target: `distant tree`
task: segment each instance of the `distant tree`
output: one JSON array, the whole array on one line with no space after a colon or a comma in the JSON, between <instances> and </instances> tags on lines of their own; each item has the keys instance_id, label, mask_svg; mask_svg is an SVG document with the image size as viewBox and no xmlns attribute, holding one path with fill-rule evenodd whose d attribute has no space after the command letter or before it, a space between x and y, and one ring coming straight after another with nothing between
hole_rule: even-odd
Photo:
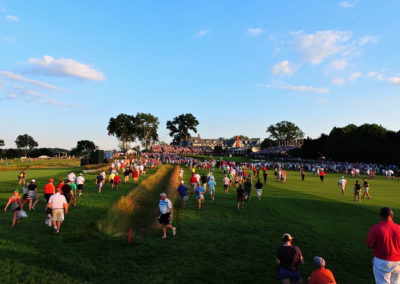
<instances>
[{"instance_id":1,"label":"distant tree","mask_svg":"<svg viewBox=\"0 0 400 284\"><path fill-rule=\"evenodd\" d=\"M231 139L230 137L231 141L233 139L237 139L237 136L240 136L239 137L239 139L242 140L248 140L249 138L249 137L242 135L237 135L235 137L234 135Z\"/></svg>"},{"instance_id":2,"label":"distant tree","mask_svg":"<svg viewBox=\"0 0 400 284\"><path fill-rule=\"evenodd\" d=\"M142 144L145 149L147 149L150 144L154 142L158 141L158 133L157 133L159 122L158 118L149 113L137 113L137 114L134 118L134 124L136 135L138 139Z\"/></svg>"},{"instance_id":3,"label":"distant tree","mask_svg":"<svg viewBox=\"0 0 400 284\"><path fill-rule=\"evenodd\" d=\"M77 146L73 149L71 151L71 155L86 155L91 152L95 150L96 146L93 141L87 140L81 140L77 142Z\"/></svg>"},{"instance_id":4,"label":"distant tree","mask_svg":"<svg viewBox=\"0 0 400 284\"><path fill-rule=\"evenodd\" d=\"M216 154L220 154L224 152L223 148L221 147L223 146L218 146L220 145L216 146L215 146L213 150L213 153Z\"/></svg>"},{"instance_id":5,"label":"distant tree","mask_svg":"<svg viewBox=\"0 0 400 284\"><path fill-rule=\"evenodd\" d=\"M133 142L136 138L135 124L135 120L134 116L125 114L120 114L115 118L110 118L109 123L107 128L108 132L108 135L116 136L118 140L121 141L122 145L122 149L125 153L127 149L127 143L129 142Z\"/></svg>"},{"instance_id":6,"label":"distant tree","mask_svg":"<svg viewBox=\"0 0 400 284\"><path fill-rule=\"evenodd\" d=\"M304 138L304 134L303 132L298 126L291 122L287 121L282 121L274 125L270 125L267 129L267 133L271 134L270 135L269 138L280 141L287 141L303 139Z\"/></svg>"},{"instance_id":7,"label":"distant tree","mask_svg":"<svg viewBox=\"0 0 400 284\"><path fill-rule=\"evenodd\" d=\"M5 145L4 140L1 140L0 138L0 147L4 146Z\"/></svg>"},{"instance_id":8,"label":"distant tree","mask_svg":"<svg viewBox=\"0 0 400 284\"><path fill-rule=\"evenodd\" d=\"M23 134L25 135L20 135L17 137L15 142L17 147L18 148L23 150L25 157L26 157L28 152L36 147L38 147L38 143L34 140L35 139L27 134Z\"/></svg>"},{"instance_id":9,"label":"distant tree","mask_svg":"<svg viewBox=\"0 0 400 284\"><path fill-rule=\"evenodd\" d=\"M274 145L274 141L273 140L269 138L266 138L261 142L260 147L263 149L270 147Z\"/></svg>"},{"instance_id":10,"label":"distant tree","mask_svg":"<svg viewBox=\"0 0 400 284\"><path fill-rule=\"evenodd\" d=\"M300 150L300 156L301 158L312 159L317 159L322 158L325 154L324 155L324 150L328 137L329 136L325 134L321 134L320 138L314 139L308 138L304 140L304 142Z\"/></svg>"},{"instance_id":11,"label":"distant tree","mask_svg":"<svg viewBox=\"0 0 400 284\"><path fill-rule=\"evenodd\" d=\"M186 137L191 137L190 133L189 132L190 130L197 134L197 127L199 123L197 119L190 113L187 114L182 114L176 117L171 121L167 121L166 127L170 131L169 135L173 138L172 144L179 145L180 141L185 140Z\"/></svg>"}]
</instances>

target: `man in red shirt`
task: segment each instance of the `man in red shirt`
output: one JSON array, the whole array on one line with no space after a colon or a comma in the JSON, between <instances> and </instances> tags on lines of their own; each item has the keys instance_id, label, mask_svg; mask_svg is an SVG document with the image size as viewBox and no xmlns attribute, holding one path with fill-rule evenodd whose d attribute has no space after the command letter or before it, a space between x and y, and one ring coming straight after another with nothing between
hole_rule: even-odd
<instances>
[{"instance_id":1,"label":"man in red shirt","mask_svg":"<svg viewBox=\"0 0 400 284\"><path fill-rule=\"evenodd\" d=\"M400 226L392 221L394 213L392 209L387 207L385 207L380 210L381 221L377 224L371 227L367 239L367 245L372 248L374 257L373 262L373 270L376 283L379 284L383 283L390 284L400 283Z\"/></svg>"},{"instance_id":2,"label":"man in red shirt","mask_svg":"<svg viewBox=\"0 0 400 284\"><path fill-rule=\"evenodd\" d=\"M192 177L191 175L190 182L191 188L194 194L198 181L196 177L194 172L192 172Z\"/></svg>"},{"instance_id":3,"label":"man in red shirt","mask_svg":"<svg viewBox=\"0 0 400 284\"><path fill-rule=\"evenodd\" d=\"M119 177L118 173L116 173L114 179L114 183L116 191L118 191L120 181L120 177Z\"/></svg>"}]
</instances>

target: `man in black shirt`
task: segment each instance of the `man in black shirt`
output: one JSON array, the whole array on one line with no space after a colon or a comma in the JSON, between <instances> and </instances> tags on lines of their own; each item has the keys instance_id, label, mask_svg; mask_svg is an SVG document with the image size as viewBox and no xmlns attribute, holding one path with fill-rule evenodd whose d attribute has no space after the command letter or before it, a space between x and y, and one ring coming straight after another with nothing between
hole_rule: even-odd
<instances>
[{"instance_id":1,"label":"man in black shirt","mask_svg":"<svg viewBox=\"0 0 400 284\"><path fill-rule=\"evenodd\" d=\"M292 246L292 242L293 238L290 234L287 233L282 236L283 245L278 248L276 260L278 272L278 276L280 280L281 280L283 284L289 283L292 281L299 284L303 282L302 281L300 271L298 268L299 264L304 264L303 256L299 248L295 246Z\"/></svg>"},{"instance_id":2,"label":"man in black shirt","mask_svg":"<svg viewBox=\"0 0 400 284\"><path fill-rule=\"evenodd\" d=\"M263 185L260 181L260 179L258 179L257 183L255 185L257 196L259 201L260 199L261 201L262 189Z\"/></svg>"},{"instance_id":3,"label":"man in black shirt","mask_svg":"<svg viewBox=\"0 0 400 284\"><path fill-rule=\"evenodd\" d=\"M74 195L72 189L70 185L71 181L67 180L67 181L62 187L62 193L65 197L69 206L70 203L71 198L74 198Z\"/></svg>"},{"instance_id":4,"label":"man in black shirt","mask_svg":"<svg viewBox=\"0 0 400 284\"><path fill-rule=\"evenodd\" d=\"M236 191L237 191L237 207L239 210L240 206L242 209L244 206L244 191L242 183L239 183L238 187Z\"/></svg>"},{"instance_id":5,"label":"man in black shirt","mask_svg":"<svg viewBox=\"0 0 400 284\"><path fill-rule=\"evenodd\" d=\"M201 179L201 182L204 189L206 190L207 188L208 179L206 175L203 173L200 179Z\"/></svg>"},{"instance_id":6,"label":"man in black shirt","mask_svg":"<svg viewBox=\"0 0 400 284\"><path fill-rule=\"evenodd\" d=\"M357 180L355 185L354 187L354 191L355 197L354 201L356 201L360 202L361 200L360 201L361 197L360 199L361 196L360 195L361 187L358 180Z\"/></svg>"}]
</instances>

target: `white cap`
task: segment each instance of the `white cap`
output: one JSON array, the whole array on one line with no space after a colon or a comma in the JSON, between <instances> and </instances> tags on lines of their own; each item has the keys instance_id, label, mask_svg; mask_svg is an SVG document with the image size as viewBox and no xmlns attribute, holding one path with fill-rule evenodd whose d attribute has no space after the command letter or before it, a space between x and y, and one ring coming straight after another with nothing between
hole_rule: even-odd
<instances>
[{"instance_id":1,"label":"white cap","mask_svg":"<svg viewBox=\"0 0 400 284\"><path fill-rule=\"evenodd\" d=\"M166 194L165 193L161 193L160 195L161 197L165 196L166 198Z\"/></svg>"},{"instance_id":2,"label":"white cap","mask_svg":"<svg viewBox=\"0 0 400 284\"><path fill-rule=\"evenodd\" d=\"M36 182L33 178L31 181L31 182L35 183Z\"/></svg>"}]
</instances>

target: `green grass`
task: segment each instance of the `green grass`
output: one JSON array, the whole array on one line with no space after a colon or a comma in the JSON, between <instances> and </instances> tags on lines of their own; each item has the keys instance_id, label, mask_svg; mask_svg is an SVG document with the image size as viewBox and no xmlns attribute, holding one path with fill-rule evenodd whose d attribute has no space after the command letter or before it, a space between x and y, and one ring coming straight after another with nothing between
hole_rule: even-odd
<instances>
[{"instance_id":1,"label":"green grass","mask_svg":"<svg viewBox=\"0 0 400 284\"><path fill-rule=\"evenodd\" d=\"M364 243L370 226L379 221L379 207L392 206L395 211L399 208L399 181L387 180L380 177L370 181L372 198L355 204L352 200L351 189L343 197L337 184L339 176L328 174L323 185L316 176L307 175L304 183L297 172L288 172L288 182L283 184L272 181L270 171L267 185L264 189L262 201L258 201L253 190L251 201L247 202L244 209L236 210L236 195L232 187L228 196L222 190L222 173L216 169L217 190L216 199L211 201L207 192L203 211L196 210L196 201L192 193L186 209L175 210L174 225L178 225L178 233L176 237L163 241L159 230L135 238L129 244L126 237L112 237L99 232L96 223L106 215L110 207L124 195L137 189L133 184L122 185L119 193L106 189L103 194L98 194L94 182L95 174L85 175L88 182L76 208L72 208L62 227L60 235L54 236L44 224L43 199L39 203L37 211L28 213L29 217L12 231L11 226L11 212L0 213L0 283L120 283L278 283L275 270L275 250L281 243L280 238L283 233L289 232L295 237L294 244L299 246L305 258L305 265L301 267L303 279L307 278L313 269L312 259L316 255L323 256L339 283L374 283L371 264L372 252ZM16 173L0 172L0 204L3 205L16 183ZM48 177L65 178L69 170L36 170L28 171L28 176L37 178L41 191ZM157 209L158 195L152 194L146 204L151 215ZM185 179L188 183L190 171L185 168ZM356 181L348 177L350 187ZM161 179L161 183L168 187L167 180ZM157 191L162 189L157 184Z\"/></svg>"}]
</instances>

